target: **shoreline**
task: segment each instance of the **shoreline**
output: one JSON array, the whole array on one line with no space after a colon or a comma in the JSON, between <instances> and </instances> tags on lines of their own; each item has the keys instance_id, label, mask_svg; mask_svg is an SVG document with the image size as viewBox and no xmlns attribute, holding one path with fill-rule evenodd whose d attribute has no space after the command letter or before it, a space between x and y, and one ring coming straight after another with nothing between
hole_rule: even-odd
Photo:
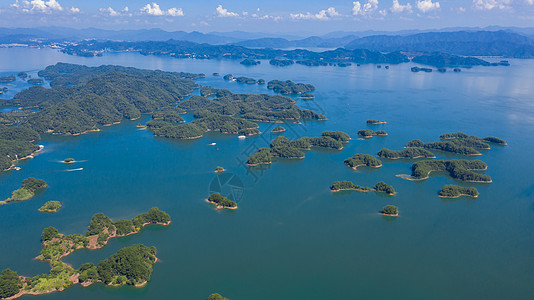
<instances>
[{"instance_id":1,"label":"shoreline","mask_svg":"<svg viewBox=\"0 0 534 300\"><path fill-rule=\"evenodd\" d=\"M205 199L205 201L211 204L212 204L216 205L216 209L225 209L236 210L238 209L237 205L234 207L228 207L222 206L218 204L215 202L208 200L210 199Z\"/></svg>"},{"instance_id":2,"label":"shoreline","mask_svg":"<svg viewBox=\"0 0 534 300\"><path fill-rule=\"evenodd\" d=\"M422 158L433 159L437 158L436 156L430 157L421 156L417 156L415 157L398 157L394 158L380 157L378 158L385 159L395 160L398 159L415 159Z\"/></svg>"},{"instance_id":3,"label":"shoreline","mask_svg":"<svg viewBox=\"0 0 534 300\"><path fill-rule=\"evenodd\" d=\"M478 198L479 195L475 196L470 195L466 194L461 194L457 196L446 196L438 195L438 197L442 198L451 199L455 199L459 198L463 196L467 197L476 198L474 199Z\"/></svg>"},{"instance_id":4,"label":"shoreline","mask_svg":"<svg viewBox=\"0 0 534 300\"><path fill-rule=\"evenodd\" d=\"M381 212L380 213L381 215L391 217L397 217L399 216L398 212L397 214L388 214Z\"/></svg>"},{"instance_id":5,"label":"shoreline","mask_svg":"<svg viewBox=\"0 0 534 300\"><path fill-rule=\"evenodd\" d=\"M273 163L271 162L261 162L263 163L251 164L247 163L247 166L252 167L262 165L269 165Z\"/></svg>"},{"instance_id":6,"label":"shoreline","mask_svg":"<svg viewBox=\"0 0 534 300\"><path fill-rule=\"evenodd\" d=\"M367 192L374 191L374 189L367 190L355 189L343 189L335 190L331 189L331 192L336 193L336 192L347 191L352 191L363 192Z\"/></svg>"},{"instance_id":7,"label":"shoreline","mask_svg":"<svg viewBox=\"0 0 534 300\"><path fill-rule=\"evenodd\" d=\"M407 180L414 181L418 181L425 180L430 178L430 174L425 177L421 178L415 178L411 175L405 174L398 174L394 176ZM492 183L493 181L494 180L486 181L478 181L462 180L455 178L450 177L454 180L458 180L463 182L476 183Z\"/></svg>"},{"instance_id":8,"label":"shoreline","mask_svg":"<svg viewBox=\"0 0 534 300\"><path fill-rule=\"evenodd\" d=\"M383 166L383 164L381 164L377 166L369 166L365 164L361 164L353 167L348 166L352 169L355 170L357 170L358 167L365 166L375 168L379 168Z\"/></svg>"}]
</instances>

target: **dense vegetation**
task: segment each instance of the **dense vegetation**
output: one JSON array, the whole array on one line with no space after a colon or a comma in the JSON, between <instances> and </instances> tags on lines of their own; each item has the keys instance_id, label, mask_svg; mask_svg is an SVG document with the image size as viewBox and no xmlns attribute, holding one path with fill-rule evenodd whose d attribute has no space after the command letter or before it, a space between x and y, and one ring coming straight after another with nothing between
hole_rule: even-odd
<instances>
[{"instance_id":1,"label":"dense vegetation","mask_svg":"<svg viewBox=\"0 0 534 300\"><path fill-rule=\"evenodd\" d=\"M39 72L40 75L51 81L52 89L46 89L42 87L32 87L19 93L11 100L6 100L5 104L39 108L38 112L27 117L20 123L39 132L52 132L58 134L78 134L95 129L99 125L106 125L120 122L123 118L132 119L140 118L141 113L150 113L170 109L184 97L190 94L198 85L189 78L197 78L201 76L192 74L143 70L132 68L112 66L89 67L77 65L58 63Z\"/></svg>"},{"instance_id":2,"label":"dense vegetation","mask_svg":"<svg viewBox=\"0 0 534 300\"><path fill-rule=\"evenodd\" d=\"M371 155L367 154L355 154L353 157L347 158L344 162L347 166L355 170L360 166L376 167L380 167L382 166L382 162L376 158Z\"/></svg>"},{"instance_id":3,"label":"dense vegetation","mask_svg":"<svg viewBox=\"0 0 534 300\"><path fill-rule=\"evenodd\" d=\"M217 205L217 208L237 208L237 203L225 197L218 193L214 193L209 196L208 201Z\"/></svg>"},{"instance_id":4,"label":"dense vegetation","mask_svg":"<svg viewBox=\"0 0 534 300\"><path fill-rule=\"evenodd\" d=\"M399 211L398 212L398 207L397 207L393 205L387 205L382 208L382 213L385 215L393 216L397 216Z\"/></svg>"},{"instance_id":5,"label":"dense vegetation","mask_svg":"<svg viewBox=\"0 0 534 300\"><path fill-rule=\"evenodd\" d=\"M276 80L272 80L267 83L267 88L273 90L274 92L286 95L297 94L302 94L310 92L315 90L315 88L312 84L295 83L290 80L284 81Z\"/></svg>"},{"instance_id":6,"label":"dense vegetation","mask_svg":"<svg viewBox=\"0 0 534 300\"><path fill-rule=\"evenodd\" d=\"M269 148L260 148L259 150L248 158L247 165L252 166L253 166L264 164L270 164L271 162L271 156L272 158L271 152Z\"/></svg>"},{"instance_id":7,"label":"dense vegetation","mask_svg":"<svg viewBox=\"0 0 534 300\"><path fill-rule=\"evenodd\" d=\"M345 190L353 190L363 192L367 192L372 190L371 188L362 186L356 185L349 181L335 181L330 188L334 192Z\"/></svg>"},{"instance_id":8,"label":"dense vegetation","mask_svg":"<svg viewBox=\"0 0 534 300\"><path fill-rule=\"evenodd\" d=\"M8 127L0 124L0 171L8 169L13 165L13 161L26 157L39 150L39 146L33 143L40 140L40 135L33 130L26 127Z\"/></svg>"},{"instance_id":9,"label":"dense vegetation","mask_svg":"<svg viewBox=\"0 0 534 300\"><path fill-rule=\"evenodd\" d=\"M473 187L462 187L455 185L445 185L442 189L439 194L440 197L449 198L457 198L463 195L473 197L478 197L479 193L477 189Z\"/></svg>"},{"instance_id":10,"label":"dense vegetation","mask_svg":"<svg viewBox=\"0 0 534 300\"><path fill-rule=\"evenodd\" d=\"M391 150L384 148L380 150L376 155L380 158L395 159L404 158L409 158L411 159L423 157L426 158L435 158L434 154L422 148L410 147L412 148L407 148L399 151Z\"/></svg>"},{"instance_id":11,"label":"dense vegetation","mask_svg":"<svg viewBox=\"0 0 534 300\"><path fill-rule=\"evenodd\" d=\"M285 128L281 126L278 126L274 128L270 131L273 133L281 133L286 131L286 129Z\"/></svg>"},{"instance_id":12,"label":"dense vegetation","mask_svg":"<svg viewBox=\"0 0 534 300\"><path fill-rule=\"evenodd\" d=\"M294 61L289 59L272 59L268 62L272 65L284 67L284 66L288 66L294 64Z\"/></svg>"},{"instance_id":13,"label":"dense vegetation","mask_svg":"<svg viewBox=\"0 0 534 300\"><path fill-rule=\"evenodd\" d=\"M45 181L40 179L32 178L34 177L30 177L23 180L22 187L12 192L12 196L4 201L0 201L0 206L11 202L24 201L32 198L37 190L48 187Z\"/></svg>"},{"instance_id":14,"label":"dense vegetation","mask_svg":"<svg viewBox=\"0 0 534 300\"><path fill-rule=\"evenodd\" d=\"M487 164L479 160L426 160L417 162L412 165L412 177L415 179L424 179L428 178L429 174L434 171L447 171L452 178L464 181L475 182L481 182L488 183L492 181L490 176L473 172L473 170L487 170Z\"/></svg>"},{"instance_id":15,"label":"dense vegetation","mask_svg":"<svg viewBox=\"0 0 534 300\"><path fill-rule=\"evenodd\" d=\"M19 277L17 273L8 269L4 269L0 275L0 298L7 298L17 294L22 287L22 281Z\"/></svg>"},{"instance_id":16,"label":"dense vegetation","mask_svg":"<svg viewBox=\"0 0 534 300\"><path fill-rule=\"evenodd\" d=\"M322 136L327 136L332 138L343 143L347 143L350 141L350 137L347 133L340 131L326 131L322 133Z\"/></svg>"},{"instance_id":17,"label":"dense vegetation","mask_svg":"<svg viewBox=\"0 0 534 300\"><path fill-rule=\"evenodd\" d=\"M246 59L242 61L241 60L240 64L248 66L258 65L261 64L261 61L257 61L252 59Z\"/></svg>"},{"instance_id":18,"label":"dense vegetation","mask_svg":"<svg viewBox=\"0 0 534 300\"><path fill-rule=\"evenodd\" d=\"M135 285L142 285L150 280L154 264L156 260L156 247L149 247L139 244L120 249L119 251L108 258L98 263L96 269L99 280L107 284L116 284L120 285L124 284Z\"/></svg>"},{"instance_id":19,"label":"dense vegetation","mask_svg":"<svg viewBox=\"0 0 534 300\"><path fill-rule=\"evenodd\" d=\"M58 210L62 208L62 204L58 201L47 201L41 208L37 209L42 212L54 213L58 211Z\"/></svg>"},{"instance_id":20,"label":"dense vegetation","mask_svg":"<svg viewBox=\"0 0 534 300\"><path fill-rule=\"evenodd\" d=\"M380 182L375 185L374 190L378 192L382 192L390 195L394 195L395 193L395 191L393 187L383 182Z\"/></svg>"},{"instance_id":21,"label":"dense vegetation","mask_svg":"<svg viewBox=\"0 0 534 300\"><path fill-rule=\"evenodd\" d=\"M502 145L507 145L504 140L494 137L480 138L476 136L470 136L461 132L457 132L453 133L447 133L440 135L440 139L445 141L425 143L419 140L411 140L406 146L407 148L414 147L424 148L430 150L439 150L464 155L478 155L481 153L477 150L483 149L484 150L490 149L488 142L490 142Z\"/></svg>"},{"instance_id":22,"label":"dense vegetation","mask_svg":"<svg viewBox=\"0 0 534 300\"><path fill-rule=\"evenodd\" d=\"M386 136L387 134L385 131L381 130L376 131L370 130L366 129L368 130L360 130L358 131L358 135L364 138L370 138L374 136Z\"/></svg>"},{"instance_id":23,"label":"dense vegetation","mask_svg":"<svg viewBox=\"0 0 534 300\"><path fill-rule=\"evenodd\" d=\"M213 293L215 294L211 294L207 299L208 300L229 300L228 298L224 297L221 295L217 293Z\"/></svg>"},{"instance_id":24,"label":"dense vegetation","mask_svg":"<svg viewBox=\"0 0 534 300\"><path fill-rule=\"evenodd\" d=\"M16 80L16 76L14 75L11 75L7 76L0 76L0 83L7 83L12 82Z\"/></svg>"}]
</instances>

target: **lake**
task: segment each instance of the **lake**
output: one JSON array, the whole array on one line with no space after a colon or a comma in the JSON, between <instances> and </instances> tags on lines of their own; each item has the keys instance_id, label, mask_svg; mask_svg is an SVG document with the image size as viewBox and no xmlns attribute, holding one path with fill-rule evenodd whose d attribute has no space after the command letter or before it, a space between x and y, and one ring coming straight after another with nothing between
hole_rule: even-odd
<instances>
[{"instance_id":1,"label":"lake","mask_svg":"<svg viewBox=\"0 0 534 300\"><path fill-rule=\"evenodd\" d=\"M527 299L534 293L534 159L531 152L534 147L534 60L510 60L511 67L477 67L457 73L411 73L411 62L379 69L374 65L340 67L272 66L265 60L259 66L246 67L233 60L194 60L142 55L135 53L116 53L90 58L69 56L50 49L0 48L0 76L26 71L34 77L37 71L58 61L90 65L113 64L142 68L207 74L198 84L231 89L235 93L273 93L265 86L226 82L221 77L227 73L267 80L290 80L316 85L315 101L295 99L300 107L312 109L327 116L328 121L284 124L286 137L319 136L324 130L343 130L353 138L341 151L309 151L304 160L277 160L267 168L249 169L243 163L257 148L266 147L274 136L269 132L273 124L260 124L262 135L241 140L234 135L209 134L198 140L180 141L153 137L149 131L137 129L137 124L150 120L150 116L104 128L99 132L73 137L43 134L40 144L46 146L40 155L17 164L22 170L0 173L0 197L6 198L29 176L45 179L50 188L30 201L0 206L0 269L10 268L25 276L49 273L48 263L32 260L41 251L40 234L45 227L53 226L65 234L84 233L93 214L101 212L114 219L131 218L155 206L171 214L172 224L168 227L149 226L137 235L114 239L103 249L78 251L63 260L76 268L88 261L96 263L123 247L138 243L157 247L160 261L155 265L151 282L144 288L123 287L117 288L96 284L87 288L75 286L63 292L44 295L38 299L203 299L216 292L233 299ZM400 151L409 140L437 141L441 133L458 131L482 137L495 136L507 140L508 146L494 146L476 158L488 163L486 174L493 178L492 184L465 184L438 173L421 182L407 181L394 175L410 173L412 160L384 161L383 168L351 170L342 162L357 153L376 154L382 147ZM373 193L330 193L329 186L337 180L349 180L359 185L372 186L381 181L391 184L398 193L393 197ZM238 200L238 211L216 211L204 201L219 184L223 192L233 192ZM476 187L480 193L479 198L440 199L438 193L442 186L452 183ZM60 200L64 207L56 214L44 214L36 210L49 200ZM385 130L390 135L364 140L356 138L359 129ZM18 79L15 83L0 84L10 89L0 98L7 99L30 85ZM384 217L377 212L388 203L399 206L399 218ZM366 119L386 120L387 124L367 127ZM438 159L467 158L437 151ZM218 177L213 172L218 165L227 168L226 175ZM59 161L71 156L80 162L68 166Z\"/></svg>"}]
</instances>

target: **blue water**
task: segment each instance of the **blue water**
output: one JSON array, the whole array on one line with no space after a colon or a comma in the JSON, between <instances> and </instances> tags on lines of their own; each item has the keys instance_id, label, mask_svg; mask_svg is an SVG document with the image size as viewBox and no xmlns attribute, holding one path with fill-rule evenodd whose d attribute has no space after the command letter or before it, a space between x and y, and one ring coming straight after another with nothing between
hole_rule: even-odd
<instances>
[{"instance_id":1,"label":"blue water","mask_svg":"<svg viewBox=\"0 0 534 300\"><path fill-rule=\"evenodd\" d=\"M216 291L232 299L504 299L529 299L534 291L534 237L534 159L531 154L534 144L534 60L511 60L511 67L481 67L464 70L460 73L411 73L412 64L392 65L389 70L371 65L344 68L292 66L284 68L270 66L266 60L259 66L247 67L230 60L189 60L124 53L92 58L69 56L48 49L0 48L0 76L26 71L34 72L59 61L91 65L114 64L143 68L202 73L208 75L198 83L245 93L271 93L266 87L224 82L222 75L229 73L268 80L277 79L311 83L317 88L315 101L297 100L297 105L324 113L328 121L288 125L287 137L316 136L325 130L344 130L354 138L342 151L309 151L303 161L278 160L267 168L250 170L241 164L254 149L266 146L273 137L269 132L270 124L260 124L261 136L239 140L235 136L211 134L195 141L178 141L156 138L135 125L148 121L149 117L105 128L100 132L74 137L43 135L44 151L35 158L17 164L23 169L0 174L0 195L5 198L28 176L45 179L50 186L45 192L28 201L0 207L0 270L9 267L20 274L31 275L49 272L48 264L32 260L41 250L39 238L43 227L54 226L65 234L84 233L93 213L102 212L114 219L130 218L155 206L168 212L174 221L169 228L150 226L140 234L112 240L104 249L80 251L64 259L75 267L86 261L98 262L125 246L138 243L157 247L160 260L155 266L151 282L144 288L93 286L86 288L75 286L63 292L40 296L44 299L146 299L153 298L202 299ZM411 161L386 161L381 169L363 169L353 171L344 166L343 160L357 153L375 154L383 147L399 150L410 140L436 141L442 132L460 131L484 137L490 135L506 139L509 145L504 147L495 146L478 157L489 165L486 173L494 178L492 184L467 184L436 175L423 182L406 181L394 175L410 173ZM205 203L216 166L222 166L241 180L243 188L237 211L217 211ZM380 180L395 186L398 195L392 197L369 193L331 193L328 188L334 180L351 180L356 184L372 186ZM443 200L436 196L442 186L451 183L477 187L481 195L476 199ZM390 135L365 141L356 139L356 131L367 128L386 130ZM59 200L65 206L55 215L39 213L37 209L48 200ZM401 216L393 220L377 213L386 204L398 205ZM374 127L365 126L366 119L387 120L387 124ZM15 92L29 86L18 80L9 92ZM80 162L68 166L59 161L71 156ZM463 158L438 152L439 159ZM210 76L214 72L220 73L221 77Z\"/></svg>"}]
</instances>

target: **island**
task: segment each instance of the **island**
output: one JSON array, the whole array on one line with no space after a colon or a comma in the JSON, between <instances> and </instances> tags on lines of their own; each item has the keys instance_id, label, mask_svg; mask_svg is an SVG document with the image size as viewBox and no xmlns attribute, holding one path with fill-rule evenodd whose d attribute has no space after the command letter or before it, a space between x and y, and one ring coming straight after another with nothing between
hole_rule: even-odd
<instances>
[{"instance_id":1,"label":"island","mask_svg":"<svg viewBox=\"0 0 534 300\"><path fill-rule=\"evenodd\" d=\"M14 75L11 75L7 76L0 76L0 83L7 83L12 82L16 80L16 76Z\"/></svg>"},{"instance_id":2,"label":"island","mask_svg":"<svg viewBox=\"0 0 534 300\"><path fill-rule=\"evenodd\" d=\"M391 150L386 148L382 148L377 154L378 158L395 159L399 159L404 158L408 159L425 158L436 158L436 156L431 152L422 148L411 147L399 151Z\"/></svg>"},{"instance_id":3,"label":"island","mask_svg":"<svg viewBox=\"0 0 534 300\"><path fill-rule=\"evenodd\" d=\"M40 140L40 136L36 131L26 127L17 126L11 127L0 125L0 171L10 170L14 165L15 161L33 157L43 148L35 143ZM15 113L18 111L13 111L5 114L0 114L0 120L4 120L7 123L15 122L19 118Z\"/></svg>"},{"instance_id":4,"label":"island","mask_svg":"<svg viewBox=\"0 0 534 300\"><path fill-rule=\"evenodd\" d=\"M306 60L299 60L295 62L298 64L312 67L319 66L327 66L329 65L327 62L310 59Z\"/></svg>"},{"instance_id":5,"label":"island","mask_svg":"<svg viewBox=\"0 0 534 300\"><path fill-rule=\"evenodd\" d=\"M256 84L257 82L258 81L253 78L251 78L242 76L240 77L235 78L236 82L241 83L252 84Z\"/></svg>"},{"instance_id":6,"label":"island","mask_svg":"<svg viewBox=\"0 0 534 300\"><path fill-rule=\"evenodd\" d=\"M479 160L424 160L414 163L412 166L412 172L411 176L401 175L396 175L399 177L410 180L424 180L428 178L431 172L438 171L446 171L454 179L469 182L488 183L492 182L491 177L487 175L474 172L472 171L482 171L487 170L487 164Z\"/></svg>"},{"instance_id":7,"label":"island","mask_svg":"<svg viewBox=\"0 0 534 300\"><path fill-rule=\"evenodd\" d=\"M22 187L12 192L12 196L4 201L0 201L0 206L3 205L14 202L18 202L28 200L34 197L36 191L38 190L47 188L47 185L45 181L41 179L38 179L31 177L24 179L22 183Z\"/></svg>"},{"instance_id":8,"label":"island","mask_svg":"<svg viewBox=\"0 0 534 300\"><path fill-rule=\"evenodd\" d=\"M220 74L216 72L212 73L213 76L220 76Z\"/></svg>"},{"instance_id":9,"label":"island","mask_svg":"<svg viewBox=\"0 0 534 300\"><path fill-rule=\"evenodd\" d=\"M210 203L215 204L217 209L230 209L234 210L238 208L236 202L233 201L225 197L218 193L212 193L206 201Z\"/></svg>"},{"instance_id":10,"label":"island","mask_svg":"<svg viewBox=\"0 0 534 300\"><path fill-rule=\"evenodd\" d=\"M388 123L386 121L374 120L371 119L366 121L367 125L377 125L384 124Z\"/></svg>"},{"instance_id":11,"label":"island","mask_svg":"<svg viewBox=\"0 0 534 300\"><path fill-rule=\"evenodd\" d=\"M17 77L21 78L21 79L25 80L27 79L29 75L25 72L19 72L17 75Z\"/></svg>"},{"instance_id":12,"label":"island","mask_svg":"<svg viewBox=\"0 0 534 300\"><path fill-rule=\"evenodd\" d=\"M294 65L294 61L289 59L271 59L269 62L271 65L283 67L292 65L293 63Z\"/></svg>"},{"instance_id":13,"label":"island","mask_svg":"<svg viewBox=\"0 0 534 300\"><path fill-rule=\"evenodd\" d=\"M263 85L267 82L263 79L258 79L257 83L260 85Z\"/></svg>"},{"instance_id":14,"label":"island","mask_svg":"<svg viewBox=\"0 0 534 300\"><path fill-rule=\"evenodd\" d=\"M310 100L315 99L315 96L312 94L304 93L306 94L302 94L300 97L301 99L306 100Z\"/></svg>"},{"instance_id":15,"label":"island","mask_svg":"<svg viewBox=\"0 0 534 300\"><path fill-rule=\"evenodd\" d=\"M282 133L286 131L286 129L285 128L281 126L278 126L274 128L271 131L271 133Z\"/></svg>"},{"instance_id":16,"label":"island","mask_svg":"<svg viewBox=\"0 0 534 300\"><path fill-rule=\"evenodd\" d=\"M478 150L489 150L490 146L488 142L494 143L500 145L507 145L504 140L494 137L481 138L476 136L470 136L461 132L455 132L453 133L445 133L439 136L442 141L436 142L425 143L420 140L412 140L405 146L408 148L413 147L424 148L428 150L439 150L464 155L482 155Z\"/></svg>"},{"instance_id":17,"label":"island","mask_svg":"<svg viewBox=\"0 0 534 300\"><path fill-rule=\"evenodd\" d=\"M226 171L227 170L220 166L217 166L215 172L216 173L222 173Z\"/></svg>"},{"instance_id":18,"label":"island","mask_svg":"<svg viewBox=\"0 0 534 300\"><path fill-rule=\"evenodd\" d=\"M33 85L42 85L44 82L44 80L40 78L30 78L32 79L28 79L27 82Z\"/></svg>"},{"instance_id":19,"label":"island","mask_svg":"<svg viewBox=\"0 0 534 300\"><path fill-rule=\"evenodd\" d=\"M62 208L62 204L58 201L47 201L42 207L38 209L40 212L53 213L57 212L58 210Z\"/></svg>"},{"instance_id":20,"label":"island","mask_svg":"<svg viewBox=\"0 0 534 300\"><path fill-rule=\"evenodd\" d=\"M387 205L383 207L381 212L380 213L386 216L394 217L398 217L399 213L398 207L397 207L393 205Z\"/></svg>"},{"instance_id":21,"label":"island","mask_svg":"<svg viewBox=\"0 0 534 300\"><path fill-rule=\"evenodd\" d=\"M379 182L375 185L374 189L375 191L385 193L389 195L395 195L396 192L392 186L387 184L383 182Z\"/></svg>"},{"instance_id":22,"label":"island","mask_svg":"<svg viewBox=\"0 0 534 300\"><path fill-rule=\"evenodd\" d=\"M412 67L411 70L413 72L421 72L419 71L428 72L426 73L432 72L432 69L428 68Z\"/></svg>"},{"instance_id":23,"label":"island","mask_svg":"<svg viewBox=\"0 0 534 300\"><path fill-rule=\"evenodd\" d=\"M382 162L373 156L368 154L356 154L352 157L348 158L344 161L344 164L348 167L352 168L353 170L357 170L358 167L363 166L378 168L382 167Z\"/></svg>"},{"instance_id":24,"label":"island","mask_svg":"<svg viewBox=\"0 0 534 300\"><path fill-rule=\"evenodd\" d=\"M63 160L63 162L69 164L74 163L76 162L74 158L67 158Z\"/></svg>"},{"instance_id":25,"label":"island","mask_svg":"<svg viewBox=\"0 0 534 300\"><path fill-rule=\"evenodd\" d=\"M229 300L228 298L224 297L221 295L217 293L213 293L215 294L211 294L207 299L208 300Z\"/></svg>"},{"instance_id":26,"label":"island","mask_svg":"<svg viewBox=\"0 0 534 300\"><path fill-rule=\"evenodd\" d=\"M232 81L234 80L234 76L231 74L227 74L223 76L223 79L228 81Z\"/></svg>"},{"instance_id":27,"label":"island","mask_svg":"<svg viewBox=\"0 0 534 300\"><path fill-rule=\"evenodd\" d=\"M365 139L369 139L373 137L374 136L386 136L388 135L386 131L380 130L375 131L367 129L368 130L359 130L358 133L359 136Z\"/></svg>"},{"instance_id":28,"label":"island","mask_svg":"<svg viewBox=\"0 0 534 300\"><path fill-rule=\"evenodd\" d=\"M458 198L462 196L468 196L470 197L477 198L479 194L478 190L474 187L462 187L455 185L445 185L442 189L439 194L439 197L446 198Z\"/></svg>"},{"instance_id":29,"label":"island","mask_svg":"<svg viewBox=\"0 0 534 300\"><path fill-rule=\"evenodd\" d=\"M261 64L261 61L257 61L253 59L246 59L242 61L241 60L240 64L248 66L252 66Z\"/></svg>"},{"instance_id":30,"label":"island","mask_svg":"<svg viewBox=\"0 0 534 300\"><path fill-rule=\"evenodd\" d=\"M344 144L350 140L350 136L344 132L338 131L324 131L320 137L303 137L293 141L283 136L279 136L272 141L269 148L262 148L248 158L247 165L251 166L255 166L263 164L270 164L272 156L273 157L292 159L303 159L305 156L303 150L310 150L314 147L338 150L342 150Z\"/></svg>"},{"instance_id":31,"label":"island","mask_svg":"<svg viewBox=\"0 0 534 300\"><path fill-rule=\"evenodd\" d=\"M49 262L51 269L50 274L37 275L33 277L20 276L15 272L8 269L4 270L0 276L0 296L4 298L9 297L13 299L26 295L38 295L61 291L75 284L80 284L85 287L95 283L102 283L114 286L130 285L138 287L144 286L150 280L154 264L157 260L155 247L149 247L139 244L123 248L108 258L101 261L96 265L89 263L82 264L78 270L60 260L80 249L96 249L105 246L110 238L138 233L145 226L150 224L169 225L171 221L169 215L155 207L145 213L141 214L130 220L118 220L114 222L103 214L95 214L92 219L86 235L73 234L67 236L59 233L55 227L49 227L44 229L41 236L43 247L41 253L36 259Z\"/></svg>"},{"instance_id":32,"label":"island","mask_svg":"<svg viewBox=\"0 0 534 300\"><path fill-rule=\"evenodd\" d=\"M277 93L285 95L302 94L310 92L315 90L314 86L310 84L296 83L290 80L284 81L276 80L272 80L267 83L267 88L272 90Z\"/></svg>"},{"instance_id":33,"label":"island","mask_svg":"<svg viewBox=\"0 0 534 300\"><path fill-rule=\"evenodd\" d=\"M372 190L371 188L363 186L356 185L354 184L350 181L335 181L330 188L332 192L349 191L368 192Z\"/></svg>"}]
</instances>

